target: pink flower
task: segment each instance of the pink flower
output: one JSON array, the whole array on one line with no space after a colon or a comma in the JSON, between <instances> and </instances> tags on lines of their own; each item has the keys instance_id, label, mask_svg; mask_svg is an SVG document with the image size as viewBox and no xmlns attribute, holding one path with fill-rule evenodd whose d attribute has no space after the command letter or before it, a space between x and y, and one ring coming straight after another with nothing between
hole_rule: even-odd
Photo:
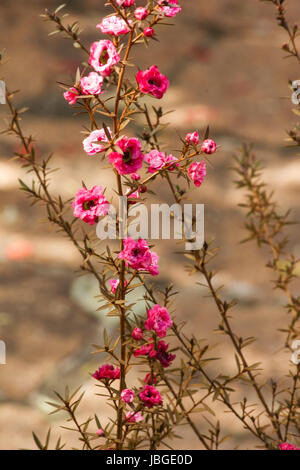
<instances>
[{"instance_id":1,"label":"pink flower","mask_svg":"<svg viewBox=\"0 0 300 470\"><path fill-rule=\"evenodd\" d=\"M186 141L188 144L193 143L193 144L198 145L199 143L199 135L197 131L192 132L194 133L188 133L186 136Z\"/></svg>"},{"instance_id":2,"label":"pink flower","mask_svg":"<svg viewBox=\"0 0 300 470\"><path fill-rule=\"evenodd\" d=\"M116 152L110 153L109 158L110 163L117 169L118 173L122 175L126 174L130 174L136 171L142 167L144 156L141 152L141 143L138 138L134 138L122 137L117 143L118 147L121 149L122 153Z\"/></svg>"},{"instance_id":3,"label":"pink flower","mask_svg":"<svg viewBox=\"0 0 300 470\"><path fill-rule=\"evenodd\" d=\"M123 240L124 248L119 254L117 258L123 259L134 269L138 270L147 271L154 276L159 274L158 265L158 257L155 252L151 252L148 246L147 241L143 239L135 240L129 237Z\"/></svg>"},{"instance_id":4,"label":"pink flower","mask_svg":"<svg viewBox=\"0 0 300 470\"><path fill-rule=\"evenodd\" d=\"M137 173L132 173L131 176L132 179L137 181L140 180L141 176Z\"/></svg>"},{"instance_id":5,"label":"pink flower","mask_svg":"<svg viewBox=\"0 0 300 470\"><path fill-rule=\"evenodd\" d=\"M167 90L169 86L169 82L168 78L161 74L157 66L154 65L145 71L139 71L137 74L136 79L139 86L141 92L145 94L152 94L155 98L161 99Z\"/></svg>"},{"instance_id":6,"label":"pink flower","mask_svg":"<svg viewBox=\"0 0 300 470\"><path fill-rule=\"evenodd\" d=\"M89 64L98 72L103 76L107 76L111 74L112 67L120 61L120 57L116 50L114 44L109 40L102 40L93 43L90 48L90 53Z\"/></svg>"},{"instance_id":7,"label":"pink flower","mask_svg":"<svg viewBox=\"0 0 300 470\"><path fill-rule=\"evenodd\" d=\"M100 29L102 33L107 34L109 34L117 36L121 35L126 34L130 31L130 29L124 19L121 18L117 16L111 16L103 19L102 22L97 25L96 28ZM131 23L130 19L129 21L129 25Z\"/></svg>"},{"instance_id":8,"label":"pink flower","mask_svg":"<svg viewBox=\"0 0 300 470\"><path fill-rule=\"evenodd\" d=\"M162 405L163 403L162 398L158 390L153 386L149 385L145 385L140 394L139 395L140 398L143 403L147 408L151 408L156 405Z\"/></svg>"},{"instance_id":9,"label":"pink flower","mask_svg":"<svg viewBox=\"0 0 300 470\"><path fill-rule=\"evenodd\" d=\"M129 203L133 204L137 202L138 201L130 201L130 199L139 199L140 197L139 191L137 190L133 192L129 195L128 196L129 199L128 202ZM132 189L128 188L125 194L127 197L127 194L129 194L131 190Z\"/></svg>"},{"instance_id":10,"label":"pink flower","mask_svg":"<svg viewBox=\"0 0 300 470\"><path fill-rule=\"evenodd\" d=\"M152 150L151 152L145 155L145 160L149 165L148 172L153 173L157 171L162 169L165 165L169 165L172 161L176 162L178 159L172 155L168 155L166 156L164 152L161 152L157 150ZM174 168L171 164L168 168L170 170Z\"/></svg>"},{"instance_id":11,"label":"pink flower","mask_svg":"<svg viewBox=\"0 0 300 470\"><path fill-rule=\"evenodd\" d=\"M286 442L286 443L279 444L280 451L281 450L300 450L300 449L293 445Z\"/></svg>"},{"instance_id":12,"label":"pink flower","mask_svg":"<svg viewBox=\"0 0 300 470\"><path fill-rule=\"evenodd\" d=\"M154 330L160 338L165 337L167 329L172 327L173 323L169 314L166 308L158 305L154 305L153 308L148 310L147 314L148 318L145 323L144 326L146 330Z\"/></svg>"},{"instance_id":13,"label":"pink flower","mask_svg":"<svg viewBox=\"0 0 300 470\"><path fill-rule=\"evenodd\" d=\"M72 105L76 103L78 99L79 94L78 90L74 87L70 87L69 90L64 93L64 98L68 101L69 105Z\"/></svg>"},{"instance_id":14,"label":"pink flower","mask_svg":"<svg viewBox=\"0 0 300 470\"><path fill-rule=\"evenodd\" d=\"M84 188L80 189L77 193L74 201L72 204L74 216L79 218L90 225L94 225L98 221L98 217L103 216L108 214L110 204L106 199L103 193L101 186L95 186L90 190Z\"/></svg>"},{"instance_id":15,"label":"pink flower","mask_svg":"<svg viewBox=\"0 0 300 470\"><path fill-rule=\"evenodd\" d=\"M104 433L103 429L99 428L96 432L96 433L100 438Z\"/></svg>"},{"instance_id":16,"label":"pink flower","mask_svg":"<svg viewBox=\"0 0 300 470\"><path fill-rule=\"evenodd\" d=\"M181 7L178 6L178 0L167 0L169 1L163 0L158 0L158 5L160 5L158 9L160 11L167 17L174 17L179 13L181 12Z\"/></svg>"},{"instance_id":17,"label":"pink flower","mask_svg":"<svg viewBox=\"0 0 300 470\"><path fill-rule=\"evenodd\" d=\"M116 368L112 365L106 364L100 367L94 372L93 377L98 380L107 379L113 380L121 378L120 377L120 370L117 366Z\"/></svg>"},{"instance_id":18,"label":"pink flower","mask_svg":"<svg viewBox=\"0 0 300 470\"><path fill-rule=\"evenodd\" d=\"M99 74L95 72L91 72L88 76L84 77L82 77L80 81L82 93L86 95L96 95L103 94L104 92L101 87L104 79Z\"/></svg>"},{"instance_id":19,"label":"pink flower","mask_svg":"<svg viewBox=\"0 0 300 470\"><path fill-rule=\"evenodd\" d=\"M205 162L201 161L202 162L195 162L191 164L188 170L189 175L190 179L194 182L195 186L198 187L202 184L206 175L206 166Z\"/></svg>"},{"instance_id":20,"label":"pink flower","mask_svg":"<svg viewBox=\"0 0 300 470\"><path fill-rule=\"evenodd\" d=\"M149 338L148 343L147 343L138 348L134 351L134 357L144 356L148 356L150 353L150 352L154 350L154 344Z\"/></svg>"},{"instance_id":21,"label":"pink flower","mask_svg":"<svg viewBox=\"0 0 300 470\"><path fill-rule=\"evenodd\" d=\"M138 7L134 12L134 14L135 18L142 21L143 20L148 16L148 11L146 7Z\"/></svg>"},{"instance_id":22,"label":"pink flower","mask_svg":"<svg viewBox=\"0 0 300 470\"><path fill-rule=\"evenodd\" d=\"M154 33L154 29L150 27L148 27L144 29L143 33L145 37L153 37Z\"/></svg>"},{"instance_id":23,"label":"pink flower","mask_svg":"<svg viewBox=\"0 0 300 470\"><path fill-rule=\"evenodd\" d=\"M208 140L203 141L201 149L202 151L203 152L207 154L212 154L216 152L217 148L216 142L211 139L206 139Z\"/></svg>"},{"instance_id":24,"label":"pink flower","mask_svg":"<svg viewBox=\"0 0 300 470\"><path fill-rule=\"evenodd\" d=\"M136 0L116 0L117 4L120 6L126 7L130 7L130 6L134 5L134 4Z\"/></svg>"},{"instance_id":25,"label":"pink flower","mask_svg":"<svg viewBox=\"0 0 300 470\"><path fill-rule=\"evenodd\" d=\"M86 138L83 141L83 147L86 153L91 156L104 151L104 147L99 143L102 142L108 143L109 142L105 132L104 129L98 129L93 131L92 131L90 135ZM111 134L110 128L108 128L109 133Z\"/></svg>"},{"instance_id":26,"label":"pink flower","mask_svg":"<svg viewBox=\"0 0 300 470\"><path fill-rule=\"evenodd\" d=\"M158 360L164 368L168 367L176 357L176 355L168 353L169 345L162 340L159 341L156 348L154 342L151 342L150 338L147 343L138 348L134 352L134 357L144 356L148 356L152 359Z\"/></svg>"},{"instance_id":27,"label":"pink flower","mask_svg":"<svg viewBox=\"0 0 300 470\"><path fill-rule=\"evenodd\" d=\"M148 385L156 385L157 381L157 378L155 374L151 374L149 373L145 376L144 381L144 383Z\"/></svg>"},{"instance_id":28,"label":"pink flower","mask_svg":"<svg viewBox=\"0 0 300 470\"><path fill-rule=\"evenodd\" d=\"M144 420L144 418L141 413L142 412L137 412L129 411L128 413L127 411L126 417L127 421L131 423L136 423L140 422Z\"/></svg>"},{"instance_id":29,"label":"pink flower","mask_svg":"<svg viewBox=\"0 0 300 470\"><path fill-rule=\"evenodd\" d=\"M110 278L109 283L111 287L111 291L114 295L116 291L120 281L118 280L120 279L113 280L115 279L111 279ZM124 286L125 286L129 283L126 281L124 281Z\"/></svg>"},{"instance_id":30,"label":"pink flower","mask_svg":"<svg viewBox=\"0 0 300 470\"><path fill-rule=\"evenodd\" d=\"M121 393L121 400L125 402L126 403L131 403L133 400L135 396L135 393L130 389L123 389Z\"/></svg>"},{"instance_id":31,"label":"pink flower","mask_svg":"<svg viewBox=\"0 0 300 470\"><path fill-rule=\"evenodd\" d=\"M141 340L143 337L143 332L140 328L137 328L133 329L133 330L131 334L132 338L136 340Z\"/></svg>"},{"instance_id":32,"label":"pink flower","mask_svg":"<svg viewBox=\"0 0 300 470\"><path fill-rule=\"evenodd\" d=\"M158 344L156 350L153 347L153 349L149 354L150 357L159 361L164 368L168 367L171 363L176 357L176 355L168 353L167 351L169 347L169 345L167 344L162 340L158 342Z\"/></svg>"}]
</instances>

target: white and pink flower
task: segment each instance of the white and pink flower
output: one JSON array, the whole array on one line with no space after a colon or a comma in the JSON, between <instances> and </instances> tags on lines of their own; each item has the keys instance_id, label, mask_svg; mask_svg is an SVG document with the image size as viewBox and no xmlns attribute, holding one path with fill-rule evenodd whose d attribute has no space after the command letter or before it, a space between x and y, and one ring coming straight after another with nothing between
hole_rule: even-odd
<instances>
[{"instance_id":1,"label":"white and pink flower","mask_svg":"<svg viewBox=\"0 0 300 470\"><path fill-rule=\"evenodd\" d=\"M120 282L119 279L111 279L110 278L109 283L111 287L111 291L114 295L115 294ZM124 281L124 287L126 287L128 283L127 281Z\"/></svg>"},{"instance_id":2,"label":"white and pink flower","mask_svg":"<svg viewBox=\"0 0 300 470\"><path fill-rule=\"evenodd\" d=\"M76 103L78 99L79 95L79 91L74 87L72 87L64 93L64 98L68 101L69 105L72 105Z\"/></svg>"},{"instance_id":3,"label":"white and pink flower","mask_svg":"<svg viewBox=\"0 0 300 470\"><path fill-rule=\"evenodd\" d=\"M185 139L188 144L194 143L192 144L198 145L200 140L199 135L197 131L195 131L187 134Z\"/></svg>"},{"instance_id":4,"label":"white and pink flower","mask_svg":"<svg viewBox=\"0 0 300 470\"><path fill-rule=\"evenodd\" d=\"M137 412L129 411L128 413L127 411L126 418L127 422L132 423L138 423L144 420L144 418L141 413L142 412Z\"/></svg>"},{"instance_id":5,"label":"white and pink flower","mask_svg":"<svg viewBox=\"0 0 300 470\"><path fill-rule=\"evenodd\" d=\"M178 4L178 0L158 0L158 6L159 4L158 10L163 13L166 17L174 17L179 13L180 13L182 9L181 8Z\"/></svg>"},{"instance_id":6,"label":"white and pink flower","mask_svg":"<svg viewBox=\"0 0 300 470\"><path fill-rule=\"evenodd\" d=\"M206 175L206 165L204 161L200 161L202 162L195 162L191 164L188 170L188 173L190 178L194 183L196 187L199 187L203 182Z\"/></svg>"},{"instance_id":7,"label":"white and pink flower","mask_svg":"<svg viewBox=\"0 0 300 470\"><path fill-rule=\"evenodd\" d=\"M109 141L105 132L104 129L97 129L93 131L92 131L88 137L83 140L83 147L86 153L91 156L104 151L104 146L100 143L108 143ZM108 126L108 132L111 134L110 128Z\"/></svg>"},{"instance_id":8,"label":"white and pink flower","mask_svg":"<svg viewBox=\"0 0 300 470\"><path fill-rule=\"evenodd\" d=\"M217 146L214 140L210 139L207 139L203 141L201 148L202 152L206 153L207 154L212 154L216 152L217 148Z\"/></svg>"},{"instance_id":9,"label":"white and pink flower","mask_svg":"<svg viewBox=\"0 0 300 470\"><path fill-rule=\"evenodd\" d=\"M111 16L103 19L96 27L96 28L100 29L102 33L117 36L121 35L126 34L130 31L130 27L128 25L125 20L117 16ZM131 20L129 20L128 23L131 24Z\"/></svg>"},{"instance_id":10,"label":"white and pink flower","mask_svg":"<svg viewBox=\"0 0 300 470\"><path fill-rule=\"evenodd\" d=\"M134 400L135 394L132 389L123 389L120 396L121 396L121 400L126 403L130 403Z\"/></svg>"},{"instance_id":11,"label":"white and pink flower","mask_svg":"<svg viewBox=\"0 0 300 470\"><path fill-rule=\"evenodd\" d=\"M104 194L101 186L95 186L90 190L84 188L80 189L77 193L74 201L72 204L74 216L79 218L90 225L94 225L98 220L99 217L104 216L108 214L110 205L106 198Z\"/></svg>"},{"instance_id":12,"label":"white and pink flower","mask_svg":"<svg viewBox=\"0 0 300 470\"><path fill-rule=\"evenodd\" d=\"M81 78L80 82L82 94L87 95L96 95L103 94L102 86L104 78L96 72L92 72L88 74L90 75Z\"/></svg>"},{"instance_id":13,"label":"white and pink flower","mask_svg":"<svg viewBox=\"0 0 300 470\"><path fill-rule=\"evenodd\" d=\"M170 170L174 169L174 166L169 164L172 162L177 163L178 159L172 155L165 155L165 153L157 150L152 150L152 151L145 155L145 161L149 164L149 168L148 169L149 173L153 173L160 170L166 166L167 164L168 166L169 171Z\"/></svg>"},{"instance_id":14,"label":"white and pink flower","mask_svg":"<svg viewBox=\"0 0 300 470\"><path fill-rule=\"evenodd\" d=\"M120 57L113 43L109 40L100 40L92 44L90 48L90 55L89 64L93 67L95 71L100 73L103 76L108 76L111 74L112 68L115 65L120 61Z\"/></svg>"},{"instance_id":15,"label":"white and pink flower","mask_svg":"<svg viewBox=\"0 0 300 470\"><path fill-rule=\"evenodd\" d=\"M136 0L116 0L117 4L120 6L126 7L130 7L130 6L134 5Z\"/></svg>"},{"instance_id":16,"label":"white and pink flower","mask_svg":"<svg viewBox=\"0 0 300 470\"><path fill-rule=\"evenodd\" d=\"M148 15L149 14L148 11L146 7L138 7L134 12L134 14L135 18L141 21L145 19Z\"/></svg>"}]
</instances>

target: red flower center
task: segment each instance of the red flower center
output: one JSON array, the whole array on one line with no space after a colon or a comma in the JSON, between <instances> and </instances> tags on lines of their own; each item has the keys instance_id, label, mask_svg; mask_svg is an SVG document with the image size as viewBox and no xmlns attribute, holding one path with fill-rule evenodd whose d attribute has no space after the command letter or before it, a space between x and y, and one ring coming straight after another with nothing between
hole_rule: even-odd
<instances>
[{"instance_id":1,"label":"red flower center","mask_svg":"<svg viewBox=\"0 0 300 470\"><path fill-rule=\"evenodd\" d=\"M130 163L132 160L132 156L131 151L127 149L123 154L123 155L122 159L124 163Z\"/></svg>"},{"instance_id":2,"label":"red flower center","mask_svg":"<svg viewBox=\"0 0 300 470\"><path fill-rule=\"evenodd\" d=\"M101 54L99 60L100 63L104 65L106 65L108 61L109 57L108 52L107 54L107 49L104 49Z\"/></svg>"},{"instance_id":3,"label":"red flower center","mask_svg":"<svg viewBox=\"0 0 300 470\"><path fill-rule=\"evenodd\" d=\"M96 205L96 201L94 198L93 200L85 201L83 204L83 209L88 211L89 210Z\"/></svg>"},{"instance_id":4,"label":"red flower center","mask_svg":"<svg viewBox=\"0 0 300 470\"><path fill-rule=\"evenodd\" d=\"M161 81L158 79L150 79L148 82L148 83L157 87L160 87L161 85Z\"/></svg>"}]
</instances>

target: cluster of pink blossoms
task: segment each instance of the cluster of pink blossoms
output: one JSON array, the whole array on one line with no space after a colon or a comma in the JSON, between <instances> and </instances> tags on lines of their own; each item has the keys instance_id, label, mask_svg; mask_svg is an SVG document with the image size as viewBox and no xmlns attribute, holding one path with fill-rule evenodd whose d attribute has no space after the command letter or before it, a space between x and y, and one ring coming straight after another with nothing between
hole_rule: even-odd
<instances>
[{"instance_id":1,"label":"cluster of pink blossoms","mask_svg":"<svg viewBox=\"0 0 300 470\"><path fill-rule=\"evenodd\" d=\"M149 168L148 169L149 173L153 173L159 170L160 170L167 165L168 166L168 170L170 170L174 169L174 166L169 164L172 162L177 162L178 160L177 158L170 154L171 155L165 155L165 153L157 150L152 150L151 152L145 155L145 161L149 164Z\"/></svg>"},{"instance_id":2,"label":"cluster of pink blossoms","mask_svg":"<svg viewBox=\"0 0 300 470\"><path fill-rule=\"evenodd\" d=\"M140 91L145 94L151 94L156 98L161 99L167 90L169 86L169 81L167 77L161 74L157 66L155 64L145 71L139 71L136 76L136 79L139 86Z\"/></svg>"},{"instance_id":3,"label":"cluster of pink blossoms","mask_svg":"<svg viewBox=\"0 0 300 470\"><path fill-rule=\"evenodd\" d=\"M190 179L194 182L195 186L199 187L203 182L206 175L206 165L204 161L199 162L195 162L190 165L188 172ZM217 146L214 140L210 139L207 139L202 142L201 151L206 154L212 154L216 152ZM200 141L199 135L197 131L193 131L195 132L188 133L185 138L186 143L190 145L191 144L198 145Z\"/></svg>"},{"instance_id":4,"label":"cluster of pink blossoms","mask_svg":"<svg viewBox=\"0 0 300 470\"><path fill-rule=\"evenodd\" d=\"M103 77L109 76L112 71L112 67L120 61L120 57L113 43L109 40L102 40L92 43L90 49L90 54L89 63L96 72L92 72L87 76L81 78L80 83L81 91L83 95L98 95L103 93L102 87L103 81ZM80 95L79 90L72 86L69 90L64 93L65 98L71 106L76 103Z\"/></svg>"},{"instance_id":5,"label":"cluster of pink blossoms","mask_svg":"<svg viewBox=\"0 0 300 470\"><path fill-rule=\"evenodd\" d=\"M92 131L88 137L83 140L83 147L86 153L91 156L104 151L104 146L100 144L102 143L100 142L106 143L110 142L109 141L105 132L104 129L97 129L93 131ZM109 134L111 134L110 128L108 126L107 130L108 129Z\"/></svg>"},{"instance_id":6,"label":"cluster of pink blossoms","mask_svg":"<svg viewBox=\"0 0 300 470\"><path fill-rule=\"evenodd\" d=\"M154 330L157 335L161 338L165 337L167 329L171 328L173 324L172 320L166 308L159 305L154 305L153 308L148 310L147 315L147 319L144 325L146 330Z\"/></svg>"},{"instance_id":7,"label":"cluster of pink blossoms","mask_svg":"<svg viewBox=\"0 0 300 470\"><path fill-rule=\"evenodd\" d=\"M139 397L143 403L147 408L151 408L156 405L162 405L163 403L162 398L159 392L154 386L150 385L145 385L141 392L140 391Z\"/></svg>"},{"instance_id":8,"label":"cluster of pink blossoms","mask_svg":"<svg viewBox=\"0 0 300 470\"><path fill-rule=\"evenodd\" d=\"M108 214L110 205L103 193L101 186L95 186L90 190L83 188L78 191L72 204L74 216L79 218L90 225L94 225L98 220L99 216L104 216Z\"/></svg>"},{"instance_id":9,"label":"cluster of pink blossoms","mask_svg":"<svg viewBox=\"0 0 300 470\"><path fill-rule=\"evenodd\" d=\"M154 276L159 274L158 265L158 256L155 252L151 252L148 245L146 240L143 239L135 240L129 237L123 240L124 249L119 253L118 258L125 260L128 265L132 268L139 271L147 271Z\"/></svg>"},{"instance_id":10,"label":"cluster of pink blossoms","mask_svg":"<svg viewBox=\"0 0 300 470\"><path fill-rule=\"evenodd\" d=\"M119 368L109 364L104 364L104 365L100 367L94 372L93 376L96 380L100 380L107 379L112 380L119 379L120 377L120 370Z\"/></svg>"},{"instance_id":11,"label":"cluster of pink blossoms","mask_svg":"<svg viewBox=\"0 0 300 470\"><path fill-rule=\"evenodd\" d=\"M295 446L291 444L286 442L287 443L282 443L278 446L280 450L300 450L300 449Z\"/></svg>"},{"instance_id":12,"label":"cluster of pink blossoms","mask_svg":"<svg viewBox=\"0 0 300 470\"><path fill-rule=\"evenodd\" d=\"M169 345L162 340L158 342L156 348L154 342L151 342L151 339L149 339L147 344L145 344L138 348L134 351L134 357L144 356L148 356L152 359L158 360L164 368L168 367L172 363L176 356L172 354L168 353Z\"/></svg>"},{"instance_id":13,"label":"cluster of pink blossoms","mask_svg":"<svg viewBox=\"0 0 300 470\"><path fill-rule=\"evenodd\" d=\"M201 151L204 153L208 154L212 154L216 152L217 148L217 146L214 140L210 139L205 139L207 140L204 140L201 147ZM197 146L199 143L200 139L199 135L197 131L192 132L187 134L185 139L188 144L194 143Z\"/></svg>"},{"instance_id":14,"label":"cluster of pink blossoms","mask_svg":"<svg viewBox=\"0 0 300 470\"><path fill-rule=\"evenodd\" d=\"M130 174L135 172L141 168L143 163L144 156L141 151L141 142L136 138L129 138L125 136L118 140L117 145L120 149L122 153L118 152L111 152L108 158L110 162L116 169L120 175Z\"/></svg>"}]
</instances>

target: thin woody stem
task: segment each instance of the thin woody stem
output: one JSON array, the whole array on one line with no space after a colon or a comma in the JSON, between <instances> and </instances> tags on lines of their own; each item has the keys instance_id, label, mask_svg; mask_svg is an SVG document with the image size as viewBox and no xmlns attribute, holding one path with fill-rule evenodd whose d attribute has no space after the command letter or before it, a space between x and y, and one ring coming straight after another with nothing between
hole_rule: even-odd
<instances>
[{"instance_id":1,"label":"thin woody stem","mask_svg":"<svg viewBox=\"0 0 300 470\"><path fill-rule=\"evenodd\" d=\"M223 320L226 327L226 332L229 336L234 347L237 353L240 358L249 378L258 397L266 412L270 419L275 431L277 432L279 438L282 439L281 431L268 405L254 376L249 367L249 365L239 345L233 332L227 316L227 311L222 302L219 298L217 293L211 281L211 277L208 272L206 268L205 261L206 252L205 251L202 259L200 269L204 276L208 287L210 291Z\"/></svg>"},{"instance_id":2,"label":"thin woody stem","mask_svg":"<svg viewBox=\"0 0 300 470\"><path fill-rule=\"evenodd\" d=\"M133 31L131 28L124 57L121 66L116 93L115 101L113 122L114 124L114 134L116 139L118 137L120 129L120 122L118 114L120 100L121 90L123 82L127 59L128 59L132 43ZM120 369L120 386L119 391L121 396L122 390L126 387L125 376L126 372L125 368L126 358L126 310L121 304L119 308L120 312L120 342L121 346ZM121 398L119 400L117 422L117 449L122 449L123 443L122 435L123 431L123 410ZM126 268L124 259L121 262L121 267L119 275L119 300L125 301L125 288L124 284L125 278L125 272ZM123 196L122 182L121 177L117 171L115 171L119 197ZM121 233L120 246L120 251L122 251L124 246L123 241L122 235ZM115 7L113 0L109 2Z\"/></svg>"}]
</instances>

